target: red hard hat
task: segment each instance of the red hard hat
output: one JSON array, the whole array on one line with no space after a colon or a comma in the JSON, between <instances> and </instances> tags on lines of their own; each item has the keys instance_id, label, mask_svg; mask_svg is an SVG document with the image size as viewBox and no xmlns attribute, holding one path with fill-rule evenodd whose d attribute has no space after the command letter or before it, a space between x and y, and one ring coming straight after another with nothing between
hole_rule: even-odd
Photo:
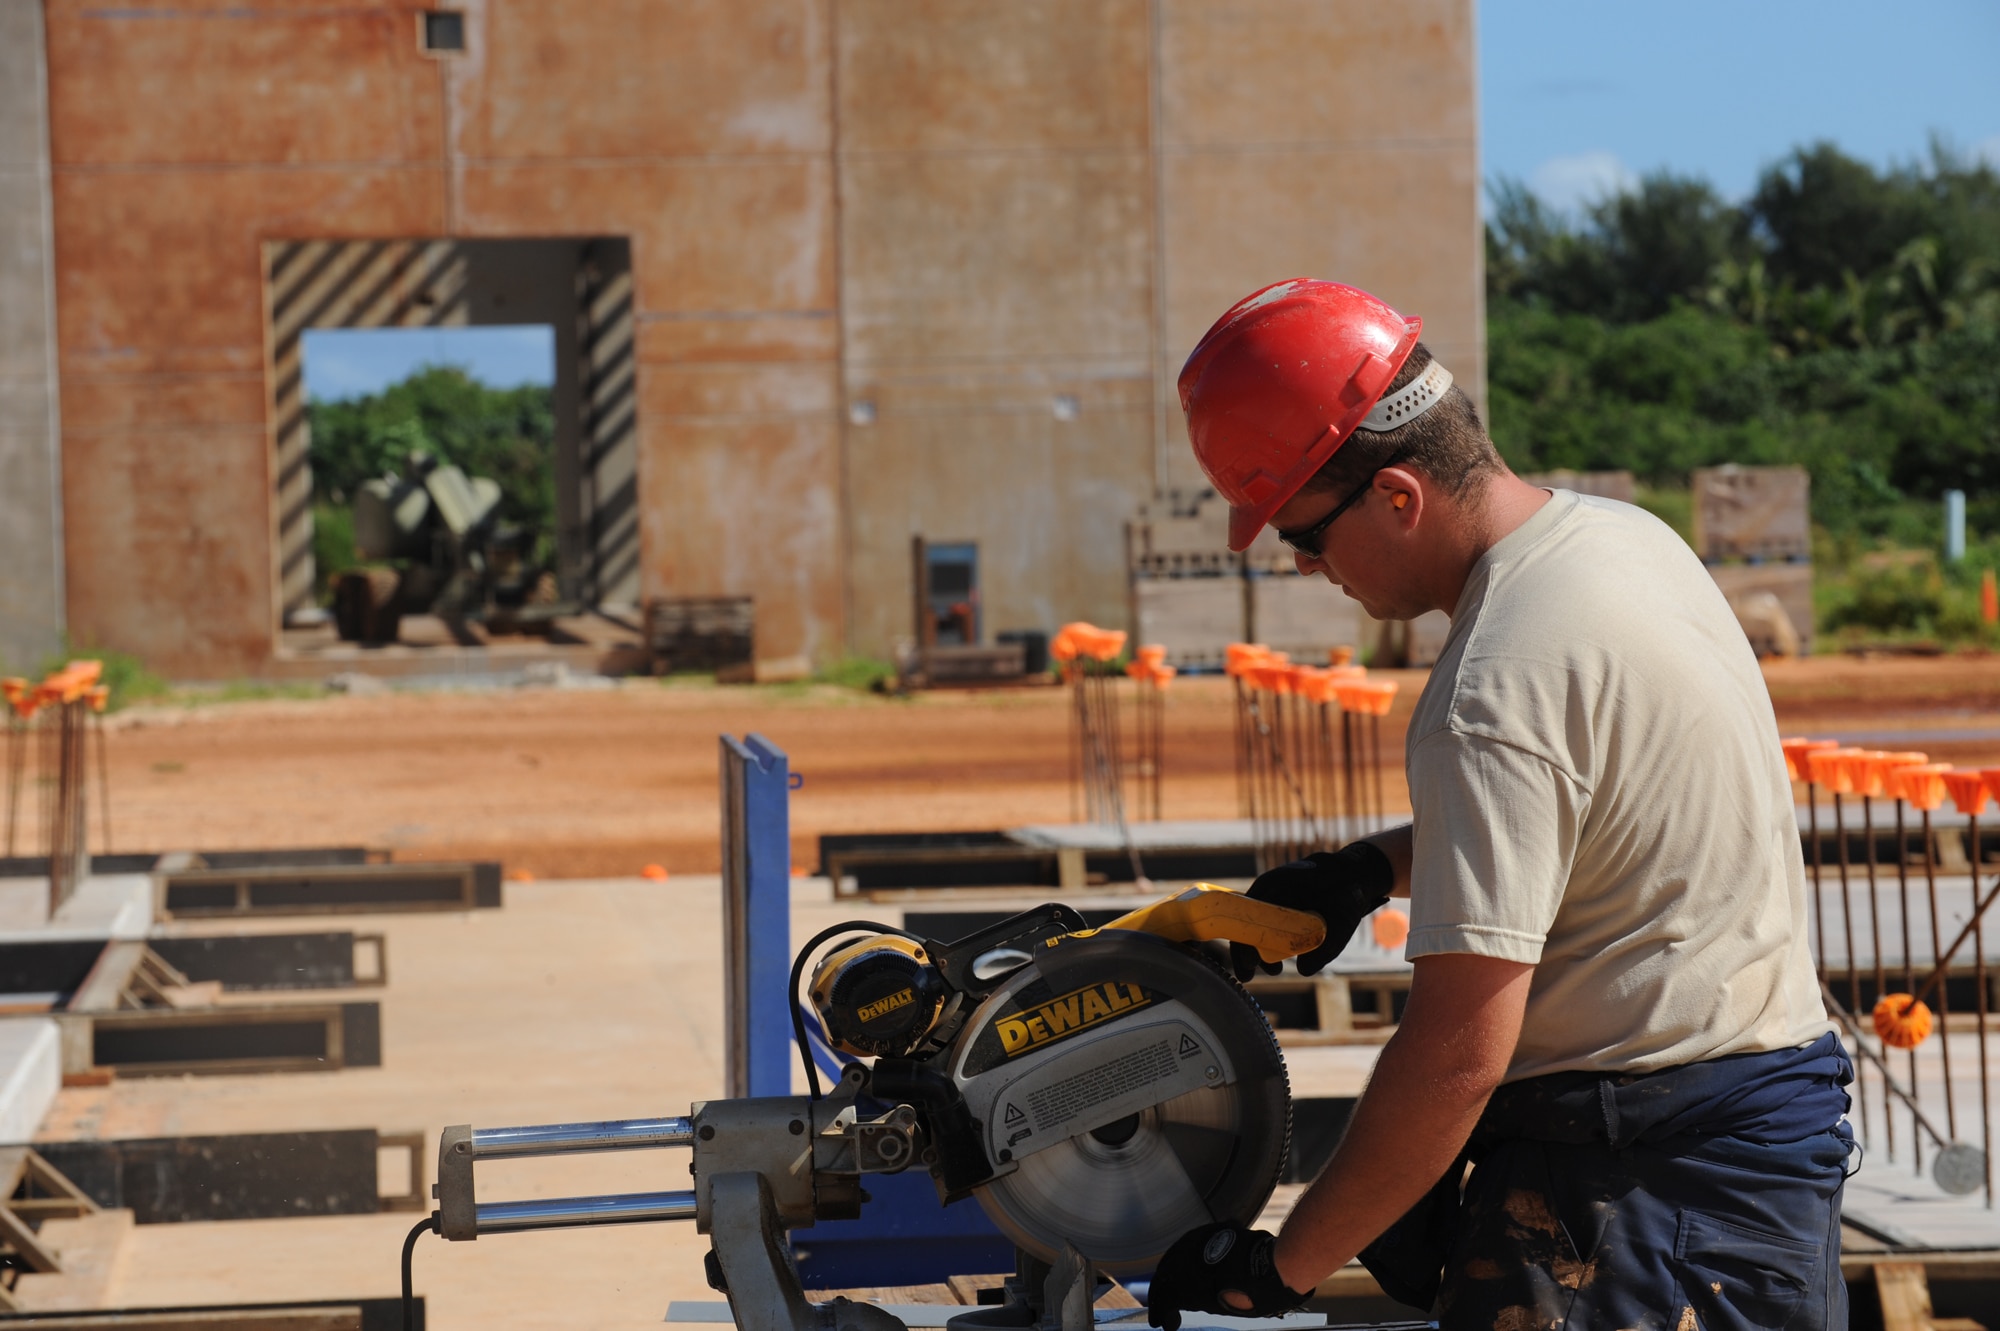
<instances>
[{"instance_id":1,"label":"red hard hat","mask_svg":"<svg viewBox=\"0 0 2000 1331\"><path fill-rule=\"evenodd\" d=\"M1333 282L1299 278L1271 285L1241 300L1214 323L1190 355L1177 382L1195 456L1210 482L1230 506L1229 546L1234 552L1248 548L1260 529L1347 440L1389 386L1419 338L1423 321L1404 317L1367 292Z\"/></svg>"}]
</instances>

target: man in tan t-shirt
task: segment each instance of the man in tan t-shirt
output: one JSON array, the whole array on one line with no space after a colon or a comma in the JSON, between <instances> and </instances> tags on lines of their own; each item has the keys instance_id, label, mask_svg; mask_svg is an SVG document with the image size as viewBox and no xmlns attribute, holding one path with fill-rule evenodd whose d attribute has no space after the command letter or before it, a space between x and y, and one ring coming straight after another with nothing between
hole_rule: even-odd
<instances>
[{"instance_id":1,"label":"man in tan t-shirt","mask_svg":"<svg viewBox=\"0 0 2000 1331\"><path fill-rule=\"evenodd\" d=\"M1232 508L1231 547L1242 550L1267 523L1293 548L1301 573L1326 575L1380 620L1445 610L1453 628L1413 715L1406 748L1413 823L1262 876L1251 894L1324 916L1329 939L1299 964L1309 974L1339 953L1361 918L1393 893L1410 895L1412 982L1407 1008L1333 1158L1276 1237L1226 1222L1193 1231L1162 1259L1149 1298L1155 1325L1178 1326L1180 1308L1270 1315L1298 1305L1323 1278L1359 1254L1391 1294L1435 1314L1443 1327L1845 1326L1837 1230L1851 1070L1830 1029L1807 944L1800 844L1773 713L1748 643L1711 578L1673 532L1634 507L1531 487L1505 469L1465 396L1417 338L1421 326L1354 288L1301 280L1265 288L1226 313L1191 355L1180 386L1197 460Z\"/></svg>"}]
</instances>

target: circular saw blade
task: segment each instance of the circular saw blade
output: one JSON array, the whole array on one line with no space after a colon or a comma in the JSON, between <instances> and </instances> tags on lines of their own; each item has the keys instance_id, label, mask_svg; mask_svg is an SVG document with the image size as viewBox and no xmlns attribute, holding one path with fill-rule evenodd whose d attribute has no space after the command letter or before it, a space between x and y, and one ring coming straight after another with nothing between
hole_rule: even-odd
<instances>
[{"instance_id":1,"label":"circular saw blade","mask_svg":"<svg viewBox=\"0 0 2000 1331\"><path fill-rule=\"evenodd\" d=\"M978 1189L976 1195L997 1226L1024 1250L1054 1262L1067 1242L1105 1270L1148 1270L1164 1250L1189 1229L1217 1220L1252 1221L1267 1201L1283 1169L1289 1142L1290 1100L1283 1058L1269 1024L1245 991L1205 957L1149 935L1107 931L1065 941L1037 960L1039 979L1053 993L1108 979L1136 983L1193 1011L1227 1050L1234 1076L1227 1084L1202 1087L1146 1107L1127 1120L1073 1136L1022 1157L1015 1168Z\"/></svg>"}]
</instances>

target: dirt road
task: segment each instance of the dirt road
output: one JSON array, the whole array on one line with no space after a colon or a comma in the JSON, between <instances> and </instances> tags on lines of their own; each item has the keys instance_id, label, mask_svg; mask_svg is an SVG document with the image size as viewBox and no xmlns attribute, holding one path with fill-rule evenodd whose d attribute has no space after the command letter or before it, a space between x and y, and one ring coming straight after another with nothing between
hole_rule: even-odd
<instances>
[{"instance_id":1,"label":"dirt road","mask_svg":"<svg viewBox=\"0 0 2000 1331\"><path fill-rule=\"evenodd\" d=\"M546 878L630 874L653 862L673 871L713 871L717 864L717 734L761 731L787 752L805 784L792 800L795 861L809 867L821 832L1003 827L1069 819L1067 694L1059 688L930 694L899 701L819 685L736 688L630 679L611 689L426 692L137 709L114 719L110 743L113 846L128 849L216 848L332 844L382 845L407 858L501 857L510 869ZM1834 735L1879 747L1923 749L1954 764L2000 764L2000 657L1870 660L1835 658L1772 665L1767 671L1782 731ZM1165 813L1168 818L1230 817L1236 813L1230 684L1222 679L1177 680L1169 699ZM1402 805L1401 738L1422 672L1396 672L1403 688L1383 731L1390 803Z\"/></svg>"}]
</instances>

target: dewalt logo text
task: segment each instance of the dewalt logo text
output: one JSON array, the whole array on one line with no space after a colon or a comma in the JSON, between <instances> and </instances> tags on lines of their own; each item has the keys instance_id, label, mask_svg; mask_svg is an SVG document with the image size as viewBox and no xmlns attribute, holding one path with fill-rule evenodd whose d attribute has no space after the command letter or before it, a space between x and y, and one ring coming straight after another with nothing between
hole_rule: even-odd
<instances>
[{"instance_id":1,"label":"dewalt logo text","mask_svg":"<svg viewBox=\"0 0 2000 1331\"><path fill-rule=\"evenodd\" d=\"M1151 997L1139 985L1105 982L1072 992L1031 1010L1000 1019L994 1024L1009 1058L1100 1023L1118 1014L1150 1003Z\"/></svg>"},{"instance_id":2,"label":"dewalt logo text","mask_svg":"<svg viewBox=\"0 0 2000 1331\"><path fill-rule=\"evenodd\" d=\"M888 1014L910 1005L915 1002L914 988L906 988L900 991L868 1004L861 1006L857 1011L858 1019L864 1023L872 1022Z\"/></svg>"}]
</instances>

